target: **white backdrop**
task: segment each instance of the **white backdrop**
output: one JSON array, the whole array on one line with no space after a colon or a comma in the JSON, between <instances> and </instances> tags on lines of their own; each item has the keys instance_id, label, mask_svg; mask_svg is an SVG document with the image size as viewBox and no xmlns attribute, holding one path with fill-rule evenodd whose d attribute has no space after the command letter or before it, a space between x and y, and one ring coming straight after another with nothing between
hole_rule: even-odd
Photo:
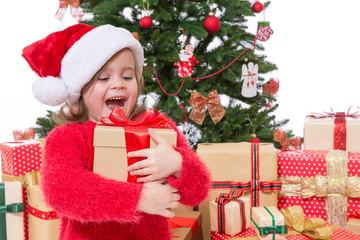
<instances>
[{"instance_id":1,"label":"white backdrop","mask_svg":"<svg viewBox=\"0 0 360 240\"><path fill-rule=\"evenodd\" d=\"M289 0L285 1L273 0L270 6L266 11L266 20L270 21L270 26L275 31L268 41L264 43L268 60L276 64L279 70L274 72L267 77L280 78L280 89L278 93L278 102L280 106L276 113L278 119L290 118L290 123L283 129L293 129L297 135L302 136L304 118L307 112L327 110L330 105L336 111L346 111L349 106L359 104L358 94L359 78L356 72L358 68L360 51L357 29L358 29L360 1L350 0L345 2L322 0L313 1L309 0ZM1 78L0 83L0 142L12 141L12 129L22 129L35 125L36 118L45 115L47 109L58 109L46 106L36 101L32 95L31 86L37 75L31 71L21 54L23 47L44 37L51 32L63 29L77 22L67 13L63 23L53 17L58 7L58 0L41 0L33 1L19 0L17 1L3 1L0 17L1 28L0 61ZM249 24L249 31L256 32L256 20L263 21L263 14L259 14Z\"/></svg>"}]
</instances>

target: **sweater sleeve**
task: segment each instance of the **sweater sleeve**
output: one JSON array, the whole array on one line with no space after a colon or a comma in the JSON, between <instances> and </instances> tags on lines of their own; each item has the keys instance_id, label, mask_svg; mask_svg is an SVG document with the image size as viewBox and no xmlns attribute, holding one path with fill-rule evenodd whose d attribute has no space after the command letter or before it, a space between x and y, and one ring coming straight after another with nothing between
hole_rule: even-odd
<instances>
[{"instance_id":1,"label":"sweater sleeve","mask_svg":"<svg viewBox=\"0 0 360 240\"><path fill-rule=\"evenodd\" d=\"M203 162L202 162L198 156L189 146L187 141L185 137L177 128L173 121L169 120L170 123L177 133L177 145L174 149L178 151L182 156L183 160L182 165L182 169L180 175L178 179L172 176L167 178L168 181L173 187L177 188L181 198L179 202L185 205L194 206L198 204L202 201L208 196L210 189L211 185L211 181L210 172Z\"/></svg>"},{"instance_id":2,"label":"sweater sleeve","mask_svg":"<svg viewBox=\"0 0 360 240\"><path fill-rule=\"evenodd\" d=\"M115 221L122 223L137 222L141 215L136 209L142 188L141 184L122 182L105 178L89 170L89 162L91 154L92 136L95 123L89 122L85 124L67 124L55 128L48 136L46 140L43 164L41 168L41 188L44 194L45 201L62 217L62 216L82 222L92 222Z\"/></svg>"}]
</instances>

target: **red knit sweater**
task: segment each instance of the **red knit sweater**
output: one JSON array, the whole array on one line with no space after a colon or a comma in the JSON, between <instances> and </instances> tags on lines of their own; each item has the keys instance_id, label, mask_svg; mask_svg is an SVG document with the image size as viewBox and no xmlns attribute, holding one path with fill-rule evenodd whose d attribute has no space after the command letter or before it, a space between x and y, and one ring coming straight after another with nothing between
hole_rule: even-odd
<instances>
[{"instance_id":1,"label":"red knit sweater","mask_svg":"<svg viewBox=\"0 0 360 240\"><path fill-rule=\"evenodd\" d=\"M55 128L48 136L46 140L44 155L44 161L41 168L41 187L45 197L45 201L57 212L61 219L60 240L69 240L97 239L106 240L135 240L139 239L156 240L166 240L171 238L167 218L157 215L151 215L135 210L138 202L142 188L142 184L124 182L107 179L90 171L89 166L93 130L96 124L90 121L83 124L67 124ZM183 167L179 179L168 177L168 182L178 190L181 197L180 202L186 205L195 205L205 199L210 189L210 175L208 170L195 153L188 146L186 139L177 129L174 123L170 119L170 123L178 133L176 150L181 153L183 160Z\"/></svg>"}]
</instances>

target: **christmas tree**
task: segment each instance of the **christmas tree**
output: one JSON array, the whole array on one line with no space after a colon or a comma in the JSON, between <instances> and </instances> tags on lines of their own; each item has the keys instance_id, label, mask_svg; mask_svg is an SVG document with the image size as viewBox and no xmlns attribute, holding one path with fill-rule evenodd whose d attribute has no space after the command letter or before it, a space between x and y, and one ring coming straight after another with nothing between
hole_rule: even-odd
<instances>
[{"instance_id":1,"label":"christmas tree","mask_svg":"<svg viewBox=\"0 0 360 240\"><path fill-rule=\"evenodd\" d=\"M95 26L106 24L122 27L139 34L141 43L145 52L145 64L143 73L145 82L145 94L142 100L147 105L166 113L180 126L190 142L193 146L198 142L230 142L249 141L256 135L261 141L271 142L275 129L286 124L288 119L277 121L273 112L279 107L273 95L263 93L262 88L266 78L260 76L277 69L275 65L267 61L265 55L259 54L265 48L256 41L256 55L253 49L255 33L250 33L247 28L247 17L255 16L251 2L236 0L211 0L205 1L173 0L169 1L161 0L132 0L128 1L112 0L81 0L81 7L85 13L84 23ZM221 107L214 110L208 105L203 122L195 121L190 113L194 108L190 103L191 95L195 91L206 97L215 90L222 96L221 104L227 113L221 118ZM242 92L245 84L241 77L247 75L244 69L249 70L254 64L258 66L258 73L256 81L251 83L256 85L254 96L249 97ZM181 73L179 65L181 62L180 53L189 49L188 44L192 46L189 51L194 57L191 67L184 67L185 72ZM213 11L215 22L209 21L203 24L204 20ZM218 118L219 122L215 124L209 113L212 111ZM269 1L264 6L269 6Z\"/></svg>"}]
</instances>

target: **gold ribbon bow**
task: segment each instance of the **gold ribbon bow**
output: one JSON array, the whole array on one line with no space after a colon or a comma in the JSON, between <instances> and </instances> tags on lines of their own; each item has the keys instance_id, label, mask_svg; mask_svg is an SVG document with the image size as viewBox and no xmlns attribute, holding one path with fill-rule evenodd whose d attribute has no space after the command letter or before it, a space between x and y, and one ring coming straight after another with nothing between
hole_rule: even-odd
<instances>
[{"instance_id":1,"label":"gold ribbon bow","mask_svg":"<svg viewBox=\"0 0 360 240\"><path fill-rule=\"evenodd\" d=\"M330 239L332 235L332 229L339 228L332 225L325 226L325 221L321 218L309 218L305 219L303 210L301 206L293 206L282 210L281 211L284 216L285 220L285 225L295 230L293 231L289 231L288 235L304 234L312 239Z\"/></svg>"},{"instance_id":2,"label":"gold ribbon bow","mask_svg":"<svg viewBox=\"0 0 360 240\"><path fill-rule=\"evenodd\" d=\"M13 176L5 174L2 174L2 181L17 181L22 183L22 187L26 188L29 186L35 185L39 185L40 176L39 171L34 171L32 172L27 172L26 174L18 176Z\"/></svg>"},{"instance_id":3,"label":"gold ribbon bow","mask_svg":"<svg viewBox=\"0 0 360 240\"><path fill-rule=\"evenodd\" d=\"M274 133L273 136L273 140L278 142L281 144L282 148L283 151L287 150L291 147L292 149L299 150L301 149L302 139L301 137L296 137L289 139L286 136L286 132L280 128L277 128Z\"/></svg>"},{"instance_id":4,"label":"gold ribbon bow","mask_svg":"<svg viewBox=\"0 0 360 240\"><path fill-rule=\"evenodd\" d=\"M55 15L55 16L58 20L62 21L65 14L67 10L68 6L70 6L70 12L74 19L76 19L79 23L81 20L81 18L84 14L80 8L79 10L80 4L80 0L59 0L59 7Z\"/></svg>"},{"instance_id":5,"label":"gold ribbon bow","mask_svg":"<svg viewBox=\"0 0 360 240\"><path fill-rule=\"evenodd\" d=\"M205 117L206 106L215 125L216 124L222 119L226 112L222 107L220 104L221 100L219 95L216 89L211 92L210 92L206 98L201 94L197 92L192 92L191 95L190 102L190 106L193 107L189 117L195 122L200 125L202 124Z\"/></svg>"}]
</instances>

